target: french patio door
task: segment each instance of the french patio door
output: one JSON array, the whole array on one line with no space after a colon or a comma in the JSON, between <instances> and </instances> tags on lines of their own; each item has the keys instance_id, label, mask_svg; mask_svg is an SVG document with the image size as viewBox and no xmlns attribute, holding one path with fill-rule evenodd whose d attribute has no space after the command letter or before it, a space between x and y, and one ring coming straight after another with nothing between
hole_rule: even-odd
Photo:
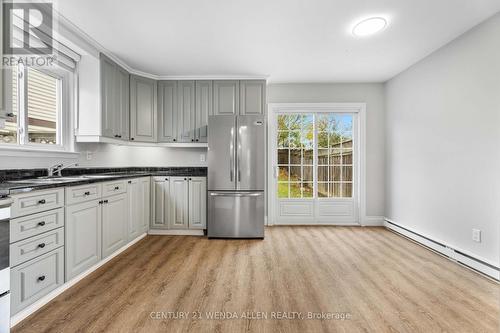
<instances>
[{"instance_id":1,"label":"french patio door","mask_svg":"<svg viewBox=\"0 0 500 333\"><path fill-rule=\"evenodd\" d=\"M274 223L279 224L358 224L358 139L358 114L351 112L278 112L271 115L270 138L271 150L270 159L275 171L271 181L272 185L271 202L275 216Z\"/></svg>"}]
</instances>

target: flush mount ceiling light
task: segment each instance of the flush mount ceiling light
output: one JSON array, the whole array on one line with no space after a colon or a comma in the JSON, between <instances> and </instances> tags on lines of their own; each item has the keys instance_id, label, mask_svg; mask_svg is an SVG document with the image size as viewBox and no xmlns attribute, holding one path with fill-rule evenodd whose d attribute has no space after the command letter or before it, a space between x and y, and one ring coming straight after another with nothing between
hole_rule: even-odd
<instances>
[{"instance_id":1,"label":"flush mount ceiling light","mask_svg":"<svg viewBox=\"0 0 500 333\"><path fill-rule=\"evenodd\" d=\"M387 20L381 17L372 17L363 20L357 23L352 30L352 34L357 37L363 37L367 36L372 35L383 30L387 25Z\"/></svg>"}]
</instances>

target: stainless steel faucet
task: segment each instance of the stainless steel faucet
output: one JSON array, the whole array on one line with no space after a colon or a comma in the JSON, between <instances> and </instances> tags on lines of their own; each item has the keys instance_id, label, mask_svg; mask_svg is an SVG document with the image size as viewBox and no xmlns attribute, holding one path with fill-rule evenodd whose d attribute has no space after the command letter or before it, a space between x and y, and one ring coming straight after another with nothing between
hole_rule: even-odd
<instances>
[{"instance_id":1,"label":"stainless steel faucet","mask_svg":"<svg viewBox=\"0 0 500 333\"><path fill-rule=\"evenodd\" d=\"M64 166L63 162L58 164L56 164L48 168L48 177L60 177L62 176L61 171L72 166L78 166L78 163L68 164L70 165Z\"/></svg>"}]
</instances>

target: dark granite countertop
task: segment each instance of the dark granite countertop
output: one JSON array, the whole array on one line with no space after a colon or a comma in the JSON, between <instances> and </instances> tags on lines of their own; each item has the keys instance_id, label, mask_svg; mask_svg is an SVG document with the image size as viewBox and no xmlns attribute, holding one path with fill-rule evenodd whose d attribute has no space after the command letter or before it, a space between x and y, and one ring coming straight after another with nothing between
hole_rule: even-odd
<instances>
[{"instance_id":1,"label":"dark granite countertop","mask_svg":"<svg viewBox=\"0 0 500 333\"><path fill-rule=\"evenodd\" d=\"M92 183L109 181L126 178L135 178L149 176L168 176L172 177L179 176L207 176L207 167L182 167L160 168L137 168L72 168L63 170L63 177L76 177L75 179L60 181L55 181L48 183L30 182L31 179L46 176L46 170L40 169L4 170L0 170L0 197L6 195L44 189L79 185ZM91 176L99 175L99 178L78 178L86 175Z\"/></svg>"}]
</instances>

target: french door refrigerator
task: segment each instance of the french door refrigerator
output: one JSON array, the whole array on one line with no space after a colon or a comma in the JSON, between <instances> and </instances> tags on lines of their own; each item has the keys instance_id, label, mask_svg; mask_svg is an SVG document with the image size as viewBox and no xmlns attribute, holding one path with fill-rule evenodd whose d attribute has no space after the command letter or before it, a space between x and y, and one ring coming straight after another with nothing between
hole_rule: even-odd
<instances>
[{"instance_id":1,"label":"french door refrigerator","mask_svg":"<svg viewBox=\"0 0 500 333\"><path fill-rule=\"evenodd\" d=\"M220 115L209 117L208 126L208 217L207 234L209 238L264 238L265 190L265 142L266 134L264 116L242 116Z\"/></svg>"}]
</instances>

